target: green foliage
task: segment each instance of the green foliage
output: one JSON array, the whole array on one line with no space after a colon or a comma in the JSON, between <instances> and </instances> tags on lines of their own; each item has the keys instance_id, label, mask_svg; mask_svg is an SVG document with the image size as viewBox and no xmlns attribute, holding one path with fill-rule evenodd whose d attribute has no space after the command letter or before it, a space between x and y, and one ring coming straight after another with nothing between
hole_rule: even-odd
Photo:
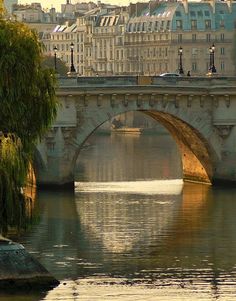
<instances>
[{"instance_id":1,"label":"green foliage","mask_svg":"<svg viewBox=\"0 0 236 301\"><path fill-rule=\"evenodd\" d=\"M0 68L1 72L0 81L0 106L1 104L0 117L1 122L0 129L4 132L10 132L21 138L23 145L37 141L38 137L41 137L47 128L51 123L56 113L55 88L55 78L50 70L41 68L41 46L38 41L37 34L31 31L27 26L17 22L11 22L7 20L0 20Z\"/></svg>"},{"instance_id":2,"label":"green foliage","mask_svg":"<svg viewBox=\"0 0 236 301\"><path fill-rule=\"evenodd\" d=\"M232 59L234 66L234 71L235 69L234 73L236 74L236 30L234 33L233 41L232 50L232 54L231 52Z\"/></svg>"},{"instance_id":3,"label":"green foliage","mask_svg":"<svg viewBox=\"0 0 236 301\"><path fill-rule=\"evenodd\" d=\"M68 71L68 67L66 65L61 59L57 58L56 59L56 63L57 73L62 76L66 76ZM44 56L42 62L42 66L44 69L48 68L54 70L55 68L55 58L52 56Z\"/></svg>"},{"instance_id":4,"label":"green foliage","mask_svg":"<svg viewBox=\"0 0 236 301\"><path fill-rule=\"evenodd\" d=\"M20 139L10 134L5 134L1 133L0 136L0 228L3 233L7 232L7 228L10 224L10 226L20 225L24 215L22 211L24 207L24 198L21 189L25 184L24 180L28 170L28 162L26 157L24 157L24 152L22 152L22 145Z\"/></svg>"},{"instance_id":5,"label":"green foliage","mask_svg":"<svg viewBox=\"0 0 236 301\"><path fill-rule=\"evenodd\" d=\"M55 77L51 70L42 68L41 64L42 54L42 47L38 40L37 34L31 31L26 25L16 22L0 19L0 127L0 219L5 218L7 222L12 221L13 215L13 209L19 208L17 215L22 208L20 204L23 197L21 192L22 188L26 183L28 169L31 161L31 155L38 140L45 132L52 122L56 114L57 106L57 102L55 96Z\"/></svg>"}]
</instances>

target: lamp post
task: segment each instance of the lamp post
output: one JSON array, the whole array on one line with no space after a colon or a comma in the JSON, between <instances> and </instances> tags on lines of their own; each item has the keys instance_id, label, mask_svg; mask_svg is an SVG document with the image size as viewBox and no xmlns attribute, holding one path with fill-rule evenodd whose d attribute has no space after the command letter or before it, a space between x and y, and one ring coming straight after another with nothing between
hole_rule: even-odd
<instances>
[{"instance_id":1,"label":"lamp post","mask_svg":"<svg viewBox=\"0 0 236 301\"><path fill-rule=\"evenodd\" d=\"M213 70L212 69L212 48L210 45L209 50L209 57L210 55L209 60L209 71Z\"/></svg>"},{"instance_id":2,"label":"lamp post","mask_svg":"<svg viewBox=\"0 0 236 301\"><path fill-rule=\"evenodd\" d=\"M212 73L216 73L217 72L215 67L214 62L215 49L215 45L213 43L211 47L212 51L212 64L211 71Z\"/></svg>"},{"instance_id":3,"label":"lamp post","mask_svg":"<svg viewBox=\"0 0 236 301\"><path fill-rule=\"evenodd\" d=\"M57 70L57 52L58 50L56 46L55 45L53 49L54 51L54 68L56 72Z\"/></svg>"},{"instance_id":4,"label":"lamp post","mask_svg":"<svg viewBox=\"0 0 236 301\"><path fill-rule=\"evenodd\" d=\"M184 73L182 64L182 60L183 48L181 47L180 46L178 50L179 58L179 74L183 75Z\"/></svg>"},{"instance_id":5,"label":"lamp post","mask_svg":"<svg viewBox=\"0 0 236 301\"><path fill-rule=\"evenodd\" d=\"M211 47L209 47L210 59L210 65L209 70L212 72L210 73L215 73L217 72L216 69L214 61L215 47L215 46L213 43Z\"/></svg>"},{"instance_id":6,"label":"lamp post","mask_svg":"<svg viewBox=\"0 0 236 301\"><path fill-rule=\"evenodd\" d=\"M76 72L73 61L73 54L74 48L74 44L72 41L70 45L71 53L71 61L70 72L73 72L71 73Z\"/></svg>"}]
</instances>

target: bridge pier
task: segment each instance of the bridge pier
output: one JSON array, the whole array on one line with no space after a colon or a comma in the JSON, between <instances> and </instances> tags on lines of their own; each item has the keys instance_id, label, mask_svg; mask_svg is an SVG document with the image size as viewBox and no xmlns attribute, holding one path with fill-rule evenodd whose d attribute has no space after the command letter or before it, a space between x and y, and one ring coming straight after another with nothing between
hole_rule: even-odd
<instances>
[{"instance_id":1,"label":"bridge pier","mask_svg":"<svg viewBox=\"0 0 236 301\"><path fill-rule=\"evenodd\" d=\"M64 127L54 127L49 130L44 139L38 146L38 151L35 156L35 165L34 165L36 177L37 187L58 188L65 188L74 189L74 171L72 167L72 159L74 156L74 148L69 146L68 142L70 135L68 137L68 129Z\"/></svg>"}]
</instances>

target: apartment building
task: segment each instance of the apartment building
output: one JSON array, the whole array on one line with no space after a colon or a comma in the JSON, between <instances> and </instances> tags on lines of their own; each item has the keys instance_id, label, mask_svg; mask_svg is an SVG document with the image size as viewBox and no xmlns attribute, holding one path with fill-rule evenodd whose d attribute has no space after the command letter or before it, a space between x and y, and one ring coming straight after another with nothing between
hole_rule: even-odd
<instances>
[{"instance_id":1,"label":"apartment building","mask_svg":"<svg viewBox=\"0 0 236 301\"><path fill-rule=\"evenodd\" d=\"M210 63L210 51L214 44L214 61L217 71L221 75L235 75L234 51L236 20L236 2L229 1L207 0L198 2L167 0L169 1L153 0L147 3L141 3L131 4L127 7L114 8L109 10L97 8L79 17L75 23L69 26L68 24L58 27L52 32L49 44L58 46L58 55L70 66L70 54L68 46L72 41L76 45L74 55L76 59L76 69L80 75L90 76L95 75L115 75L134 74L157 75L164 72L173 72L178 71L180 62L179 48L183 48L181 56L183 69L186 75L188 70L194 75L204 75L208 71ZM49 46L48 50L52 51L53 47Z\"/></svg>"}]
</instances>

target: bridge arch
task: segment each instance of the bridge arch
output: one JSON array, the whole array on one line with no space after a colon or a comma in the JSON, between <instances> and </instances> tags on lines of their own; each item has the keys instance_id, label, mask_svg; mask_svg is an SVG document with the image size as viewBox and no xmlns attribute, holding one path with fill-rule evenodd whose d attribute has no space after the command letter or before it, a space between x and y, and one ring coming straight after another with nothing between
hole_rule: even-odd
<instances>
[{"instance_id":1,"label":"bridge arch","mask_svg":"<svg viewBox=\"0 0 236 301\"><path fill-rule=\"evenodd\" d=\"M87 125L82 128L84 128L83 132L79 131L77 134L77 145L83 146L83 144L93 132L105 122L120 114L132 111L139 111L151 117L167 129L179 147L182 161L183 175L183 179L188 181L208 183L209 185L212 181L213 171L215 163L218 160L217 155L217 151L209 138L214 132L212 128L209 128L209 124L207 116L194 114L191 112L184 115L182 111L180 116L175 116L178 114L173 115L173 109L158 110L152 109L145 110L142 108L137 108L133 110L129 108L120 109L116 112L111 113L108 106L107 110L103 110L101 115L101 113L92 119L87 118ZM75 152L71 165L71 169L74 169L80 150L80 146Z\"/></svg>"}]
</instances>

